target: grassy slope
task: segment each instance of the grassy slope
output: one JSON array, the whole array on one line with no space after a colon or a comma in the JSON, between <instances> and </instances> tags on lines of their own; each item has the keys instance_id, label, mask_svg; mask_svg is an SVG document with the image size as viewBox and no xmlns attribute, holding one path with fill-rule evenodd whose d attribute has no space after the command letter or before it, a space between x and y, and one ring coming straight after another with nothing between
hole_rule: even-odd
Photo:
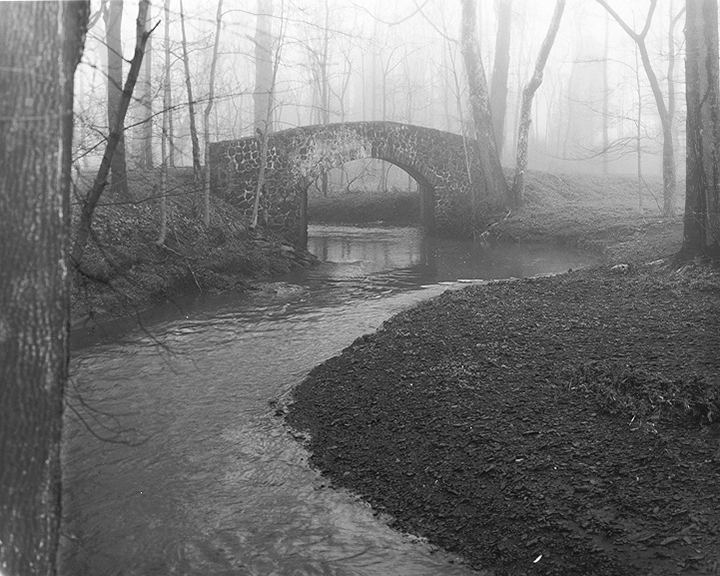
<instances>
[{"instance_id":1,"label":"grassy slope","mask_svg":"<svg viewBox=\"0 0 720 576\"><path fill-rule=\"evenodd\" d=\"M661 218L662 184L659 179L648 179L643 196L643 215L638 208L635 178L630 176L609 176L586 174L553 174L529 170L526 177L526 204L523 209L502 220L490 229L490 240L502 242L549 242L576 246L606 255L609 259L646 260L652 252L659 258L678 251L682 238L682 222L680 217L665 219ZM411 225L418 222L419 205L416 193L399 191L386 193L366 192L310 198L309 216L314 222L355 223L383 222L392 225Z\"/></svg>"},{"instance_id":2,"label":"grassy slope","mask_svg":"<svg viewBox=\"0 0 720 576\"><path fill-rule=\"evenodd\" d=\"M678 251L682 240L682 217L662 219L662 182L658 179L648 181L643 196L644 212L640 214L636 192L636 181L633 177L580 174L562 174L556 175L530 171L526 181L526 205L517 213L512 215L492 229L493 236L500 241L551 241L580 247L598 252L613 260L620 259L632 262L644 261L668 256Z\"/></svg>"}]
</instances>

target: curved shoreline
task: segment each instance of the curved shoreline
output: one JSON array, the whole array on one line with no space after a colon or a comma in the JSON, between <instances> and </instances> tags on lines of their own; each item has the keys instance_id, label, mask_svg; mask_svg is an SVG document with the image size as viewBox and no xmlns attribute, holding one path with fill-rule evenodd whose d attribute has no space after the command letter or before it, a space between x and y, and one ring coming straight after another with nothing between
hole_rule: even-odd
<instances>
[{"instance_id":1,"label":"curved shoreline","mask_svg":"<svg viewBox=\"0 0 720 576\"><path fill-rule=\"evenodd\" d=\"M612 273L608 265L552 277L479 285L443 294L387 321L379 331L359 339L338 356L319 366L293 392L286 419L293 428L307 433L311 462L337 486L352 490L391 518L391 526L420 535L465 559L483 574L675 574L679 565L692 572L720 560L720 501L715 494L720 462L718 421L709 426L699 410L677 408L683 403L650 405L642 396L674 390L691 405L695 388L714 391L720 401L720 347L720 282L716 275L691 270L677 275L662 267L638 264L627 274ZM657 225L639 238L607 243L605 253L636 262L670 256L678 236ZM629 400L610 402L606 395L623 387L628 382Z\"/></svg>"}]
</instances>

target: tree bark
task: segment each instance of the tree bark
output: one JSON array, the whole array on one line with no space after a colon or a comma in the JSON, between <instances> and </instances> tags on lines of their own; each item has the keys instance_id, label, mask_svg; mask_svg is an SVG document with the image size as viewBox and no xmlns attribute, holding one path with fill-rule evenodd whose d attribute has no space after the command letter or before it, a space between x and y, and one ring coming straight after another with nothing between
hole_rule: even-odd
<instances>
[{"instance_id":1,"label":"tree bark","mask_svg":"<svg viewBox=\"0 0 720 576\"><path fill-rule=\"evenodd\" d=\"M123 75L123 59L121 35L122 23L123 0L109 0L107 10L104 15L104 20L106 28L106 39L108 67L107 71L108 87L108 123L109 129L115 125L122 95ZM122 198L129 198L127 179L124 130L123 125L111 164L111 178L110 189Z\"/></svg>"},{"instance_id":2,"label":"tree bark","mask_svg":"<svg viewBox=\"0 0 720 576\"><path fill-rule=\"evenodd\" d=\"M524 193L524 180L528 159L528 147L529 133L531 122L532 102L535 93L542 83L544 69L560 25L565 5L565 0L557 0L551 22L540 50L532 77L523 90L518 135L516 167L511 194L512 204L516 207L522 206Z\"/></svg>"},{"instance_id":3,"label":"tree bark","mask_svg":"<svg viewBox=\"0 0 720 576\"><path fill-rule=\"evenodd\" d=\"M140 161L140 168L148 170L152 170L154 166L153 151L153 119L152 84L152 37L149 37L146 44L143 62L144 74L143 82L141 84L142 92L139 98L142 108L142 135ZM148 10L145 30L151 30L151 6Z\"/></svg>"},{"instance_id":4,"label":"tree bark","mask_svg":"<svg viewBox=\"0 0 720 576\"><path fill-rule=\"evenodd\" d=\"M210 121L210 116L214 101L214 86L219 44L222 18L222 4L223 0L218 0L216 20L216 28L209 82L209 92L208 101L204 113L205 168L204 177L203 214L203 223L206 228L210 225L210 156L209 151L210 131L209 127Z\"/></svg>"},{"instance_id":5,"label":"tree bark","mask_svg":"<svg viewBox=\"0 0 720 576\"><path fill-rule=\"evenodd\" d=\"M491 88L490 92L494 131L498 154L501 158L505 139L504 128L507 103L508 88L507 84L510 59L510 49L512 14L512 0L496 0L495 4L496 8L498 21L494 63L491 81Z\"/></svg>"},{"instance_id":6,"label":"tree bark","mask_svg":"<svg viewBox=\"0 0 720 576\"><path fill-rule=\"evenodd\" d=\"M254 117L255 129L263 133L273 132L272 115L267 112L273 110L273 86L272 35L271 19L273 11L272 0L257 0L257 20L254 40L255 46L255 87L253 96L254 104Z\"/></svg>"},{"instance_id":7,"label":"tree bark","mask_svg":"<svg viewBox=\"0 0 720 576\"><path fill-rule=\"evenodd\" d=\"M136 46L127 79L122 93L114 123L111 127L101 164L92 186L84 199L76 236L72 246L71 260L76 267L80 266L91 228L94 211L107 183L107 178L111 168L112 161L123 134L125 117L135 88L144 54L145 45L152 31L146 30L145 25L149 0L140 0L138 16L136 23Z\"/></svg>"},{"instance_id":8,"label":"tree bark","mask_svg":"<svg viewBox=\"0 0 720 576\"><path fill-rule=\"evenodd\" d=\"M716 255L720 252L720 215L719 211L720 193L720 95L718 72L718 8L716 0L686 0L686 99L687 109L686 130L687 140L686 163L686 195L683 244L679 256L686 258L708 253Z\"/></svg>"},{"instance_id":9,"label":"tree bark","mask_svg":"<svg viewBox=\"0 0 720 576\"><path fill-rule=\"evenodd\" d=\"M169 10L170 0L164 0L164 43L165 53L163 99L162 124L161 147L161 176L159 210L159 217L160 221L158 239L156 243L161 247L165 244L167 229L167 221L168 163L172 155L172 142L170 138L171 104L171 80L170 76L171 62L169 23Z\"/></svg>"},{"instance_id":10,"label":"tree bark","mask_svg":"<svg viewBox=\"0 0 720 576\"><path fill-rule=\"evenodd\" d=\"M194 185L195 191L199 193L200 189L201 175L202 171L200 157L200 150L195 117L194 100L193 95L186 34L184 13L182 0L180 0L180 14L182 37L182 48L185 77L188 100L188 109L192 150Z\"/></svg>"},{"instance_id":11,"label":"tree bark","mask_svg":"<svg viewBox=\"0 0 720 576\"><path fill-rule=\"evenodd\" d=\"M89 2L16 2L5 5L0 23L0 247L0 421L0 572L6 575L55 575L60 513L60 450L63 388L67 376L69 324L69 277L66 259L69 239L73 77L82 49L89 13Z\"/></svg>"},{"instance_id":12,"label":"tree bark","mask_svg":"<svg viewBox=\"0 0 720 576\"><path fill-rule=\"evenodd\" d=\"M481 203L487 208L498 208L506 206L508 201L508 189L496 145L486 79L477 44L476 8L474 0L461 0L462 8L461 51L467 76L470 108L472 112L475 135L483 181L483 190L473 192L473 222L480 216L477 212Z\"/></svg>"},{"instance_id":13,"label":"tree bark","mask_svg":"<svg viewBox=\"0 0 720 576\"><path fill-rule=\"evenodd\" d=\"M664 98L657 78L651 64L645 41L658 0L650 0L650 6L643 30L638 34L624 22L620 16L609 6L606 0L595 0L601 4L638 46L641 58L656 104L662 127L663 137L663 213L665 217L671 217L675 215L676 176L672 128Z\"/></svg>"}]
</instances>

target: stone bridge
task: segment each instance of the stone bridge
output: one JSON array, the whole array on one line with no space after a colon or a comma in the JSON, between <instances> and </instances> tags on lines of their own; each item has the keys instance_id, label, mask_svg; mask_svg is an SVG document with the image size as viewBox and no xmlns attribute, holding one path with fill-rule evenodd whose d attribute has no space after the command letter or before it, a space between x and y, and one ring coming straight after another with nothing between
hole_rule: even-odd
<instances>
[{"instance_id":1,"label":"stone bridge","mask_svg":"<svg viewBox=\"0 0 720 576\"><path fill-rule=\"evenodd\" d=\"M476 142L455 134L434 129L392 122L355 122L301 127L269 134L265 182L261 199L261 220L264 225L281 233L292 243L305 247L307 238L307 190L323 173L354 160L371 158L384 160L401 168L417 181L420 199L421 225L443 235L468 236L483 218L473 217L487 210L482 201L482 176L476 163L465 160L476 158ZM212 191L245 211L247 218L251 217L260 164L261 136L210 144L211 187Z\"/></svg>"}]
</instances>

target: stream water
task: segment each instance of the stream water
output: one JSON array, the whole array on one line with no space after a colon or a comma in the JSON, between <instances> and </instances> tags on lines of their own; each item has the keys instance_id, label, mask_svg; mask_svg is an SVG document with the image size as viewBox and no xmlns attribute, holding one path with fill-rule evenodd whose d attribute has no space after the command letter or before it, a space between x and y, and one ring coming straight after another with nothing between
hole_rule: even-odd
<instances>
[{"instance_id":1,"label":"stream water","mask_svg":"<svg viewBox=\"0 0 720 576\"><path fill-rule=\"evenodd\" d=\"M399 311L460 284L456 280L507 278L559 272L589 264L592 259L576 252L540 246L491 247L431 238L412 228L366 228L310 226L309 248L323 263L268 284L258 293L197 297L152 311L143 317L143 327L117 323L74 333L64 446L64 518L61 571L62 576L166 575L170 574L225 575L472 575L468 566L414 538L394 532L364 504L348 492L333 490L307 463L307 454L275 415L270 402L287 394L311 369Z\"/></svg>"}]
</instances>

